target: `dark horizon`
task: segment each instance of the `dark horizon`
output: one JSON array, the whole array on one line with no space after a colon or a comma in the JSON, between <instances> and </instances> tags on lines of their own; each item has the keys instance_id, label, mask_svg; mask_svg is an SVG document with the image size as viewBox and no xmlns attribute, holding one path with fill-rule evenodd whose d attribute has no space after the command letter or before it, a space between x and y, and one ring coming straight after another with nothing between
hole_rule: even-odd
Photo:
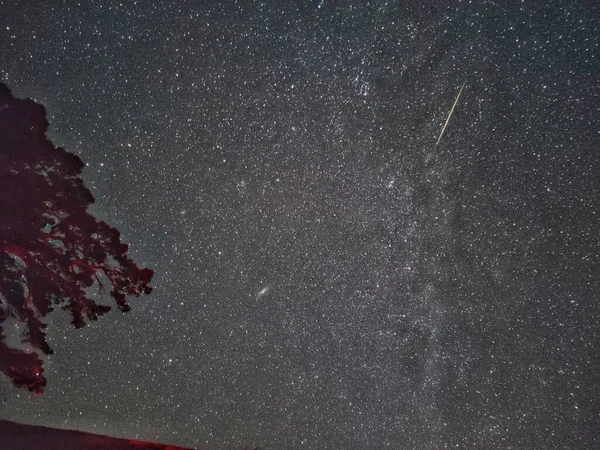
<instances>
[{"instance_id":1,"label":"dark horizon","mask_svg":"<svg viewBox=\"0 0 600 450\"><path fill-rule=\"evenodd\" d=\"M55 450L181 450L193 450L193 449L164 444L101 435L78 430L60 429L11 421L0 419L0 449L13 450L30 450L34 449Z\"/></svg>"}]
</instances>

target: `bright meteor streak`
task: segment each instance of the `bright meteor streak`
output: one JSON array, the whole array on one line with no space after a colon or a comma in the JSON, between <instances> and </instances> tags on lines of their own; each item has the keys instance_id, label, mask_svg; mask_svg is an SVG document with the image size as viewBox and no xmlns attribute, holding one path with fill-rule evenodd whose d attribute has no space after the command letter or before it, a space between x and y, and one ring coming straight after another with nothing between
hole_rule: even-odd
<instances>
[{"instance_id":1,"label":"bright meteor streak","mask_svg":"<svg viewBox=\"0 0 600 450\"><path fill-rule=\"evenodd\" d=\"M461 87L456 98L448 116L444 124L439 136L435 145L436 146L438 145L441 139L448 124L456 106L458 102L460 96L465 85L466 81L465 81Z\"/></svg>"}]
</instances>

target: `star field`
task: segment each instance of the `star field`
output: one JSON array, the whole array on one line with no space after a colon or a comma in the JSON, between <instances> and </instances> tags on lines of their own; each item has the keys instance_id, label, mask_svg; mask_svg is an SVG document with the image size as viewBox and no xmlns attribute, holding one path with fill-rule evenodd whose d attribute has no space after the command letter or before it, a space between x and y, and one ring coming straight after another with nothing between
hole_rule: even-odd
<instances>
[{"instance_id":1,"label":"star field","mask_svg":"<svg viewBox=\"0 0 600 450\"><path fill-rule=\"evenodd\" d=\"M46 359L47 392L39 399L0 380L0 418L208 449L236 449L253 446L265 449L584 449L600 445L599 369L600 179L600 11L587 1L553 1L538 5L504 2L441 2L437 7L389 1L171 2L63 1L42 7L31 2L0 0L0 77L18 97L33 99L47 107L50 140L80 156L87 165L83 178L97 200L91 212L120 230L139 266L155 269L152 295L131 300L131 313L113 312L80 330L71 328L67 314L49 314L48 338L56 353ZM463 82L464 88L439 145L435 144Z\"/></svg>"}]
</instances>

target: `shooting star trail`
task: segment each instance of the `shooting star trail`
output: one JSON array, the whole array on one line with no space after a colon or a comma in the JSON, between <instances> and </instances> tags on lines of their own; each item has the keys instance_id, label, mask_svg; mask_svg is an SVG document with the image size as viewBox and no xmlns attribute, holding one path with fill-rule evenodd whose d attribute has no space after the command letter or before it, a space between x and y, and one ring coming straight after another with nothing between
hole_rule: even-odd
<instances>
[{"instance_id":1,"label":"shooting star trail","mask_svg":"<svg viewBox=\"0 0 600 450\"><path fill-rule=\"evenodd\" d=\"M462 83L462 85L455 100L453 105L447 118L444 124L439 136L435 145L436 146L438 145L450 120L456 106L458 102L460 96L465 85L466 81Z\"/></svg>"}]
</instances>

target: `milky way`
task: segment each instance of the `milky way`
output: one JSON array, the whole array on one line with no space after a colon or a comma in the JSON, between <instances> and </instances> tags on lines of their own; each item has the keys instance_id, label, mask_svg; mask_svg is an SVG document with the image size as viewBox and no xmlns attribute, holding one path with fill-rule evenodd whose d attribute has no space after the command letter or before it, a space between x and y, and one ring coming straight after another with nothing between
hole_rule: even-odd
<instances>
[{"instance_id":1,"label":"milky way","mask_svg":"<svg viewBox=\"0 0 600 450\"><path fill-rule=\"evenodd\" d=\"M79 331L70 328L66 314L50 318L49 337L56 353L46 359L47 393L35 399L0 380L0 418L209 449L259 446L264 449L416 449L471 448L501 449L592 448L599 444L600 409L598 405L600 226L600 114L599 11L590 2L558 1L514 7L494 2L461 2L433 8L388 1L210 2L210 6L189 2L62 2L43 8L32 2L0 1L0 77L18 97L32 98L47 108L51 141L78 154L87 165L83 178L97 200L92 213L120 230L138 264L155 270L153 295L131 301L132 311L124 315L112 313Z\"/></svg>"}]
</instances>

